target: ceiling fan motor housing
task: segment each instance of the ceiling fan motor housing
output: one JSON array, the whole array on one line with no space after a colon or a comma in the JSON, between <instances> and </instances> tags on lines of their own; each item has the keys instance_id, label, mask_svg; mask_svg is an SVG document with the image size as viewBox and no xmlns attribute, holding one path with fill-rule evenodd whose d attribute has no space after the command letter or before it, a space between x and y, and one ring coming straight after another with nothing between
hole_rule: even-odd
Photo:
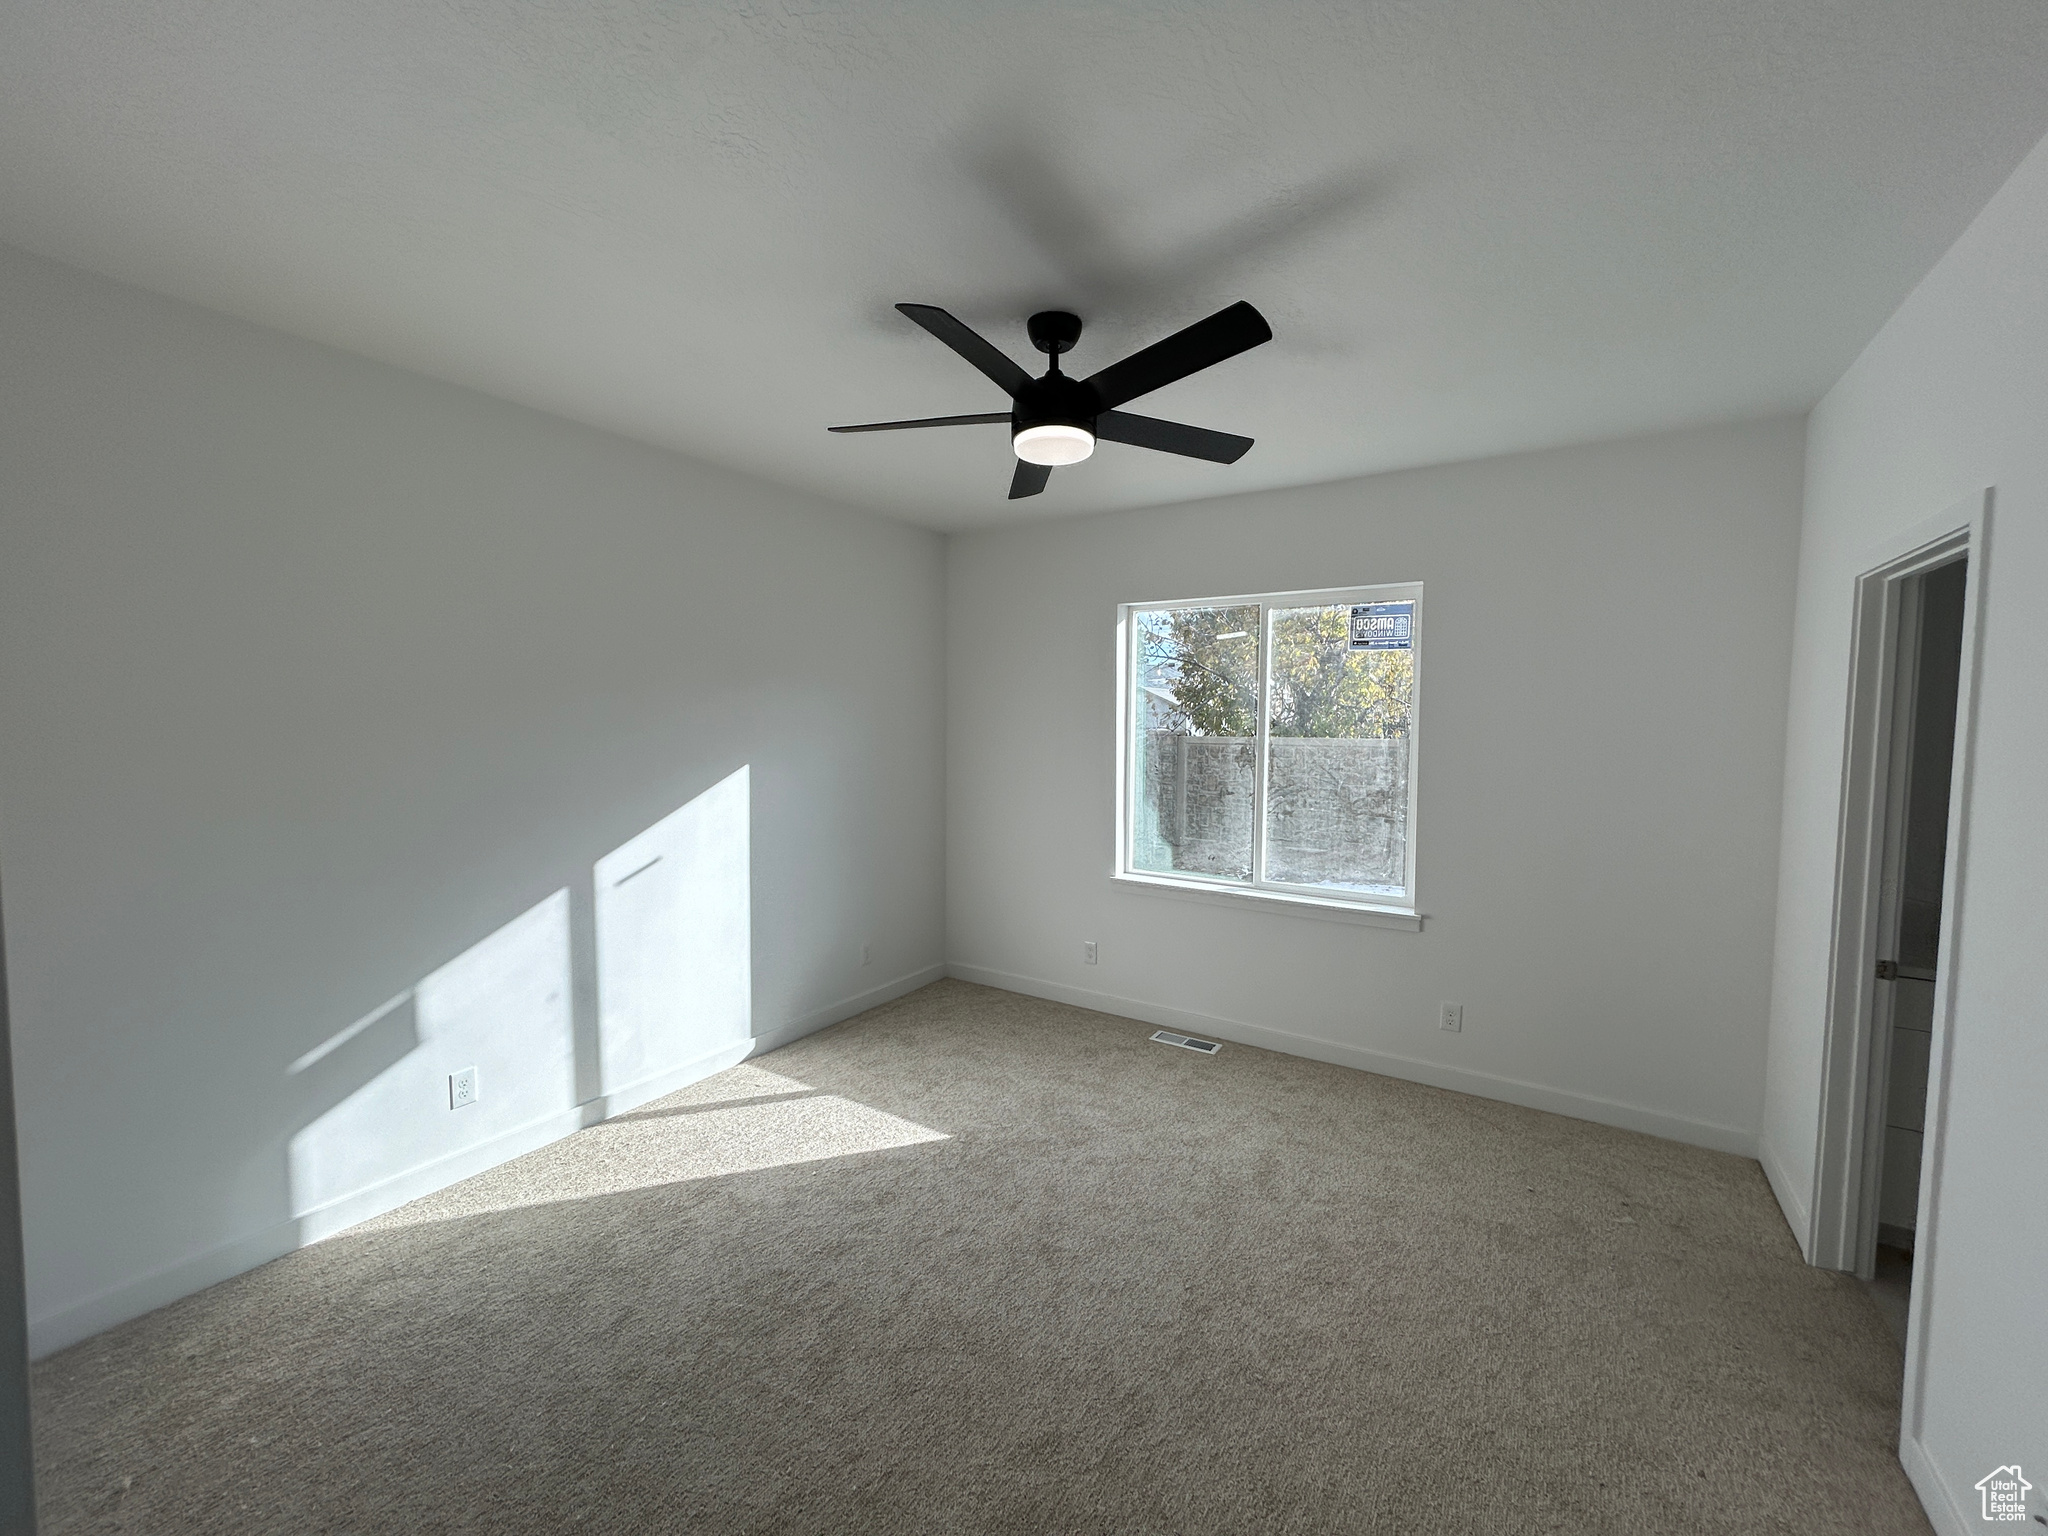
<instances>
[{"instance_id":1,"label":"ceiling fan motor housing","mask_svg":"<svg viewBox=\"0 0 2048 1536\"><path fill-rule=\"evenodd\" d=\"M1012 418L1013 434L1028 427L1051 424L1073 425L1092 431L1103 407L1095 389L1086 383L1058 373L1051 373L1043 378L1031 381L1015 397Z\"/></svg>"},{"instance_id":2,"label":"ceiling fan motor housing","mask_svg":"<svg viewBox=\"0 0 2048 1536\"><path fill-rule=\"evenodd\" d=\"M1073 348L1084 327L1080 317L1066 311L1044 311L1033 314L1027 322L1027 332L1034 347L1051 358L1051 368L1044 377L1027 383L1014 397L1012 436L1041 426L1072 426L1093 436L1097 417L1104 407L1094 388L1059 372L1059 355Z\"/></svg>"},{"instance_id":3,"label":"ceiling fan motor housing","mask_svg":"<svg viewBox=\"0 0 2048 1536\"><path fill-rule=\"evenodd\" d=\"M1078 340L1084 326L1079 316L1059 310L1034 313L1027 321L1027 332L1034 347L1041 352L1056 356L1070 350Z\"/></svg>"}]
</instances>

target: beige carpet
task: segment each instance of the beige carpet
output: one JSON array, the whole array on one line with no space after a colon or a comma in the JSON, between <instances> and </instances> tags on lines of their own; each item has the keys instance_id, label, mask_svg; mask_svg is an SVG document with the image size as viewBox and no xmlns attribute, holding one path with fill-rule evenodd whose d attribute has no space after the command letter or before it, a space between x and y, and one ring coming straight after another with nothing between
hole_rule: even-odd
<instances>
[{"instance_id":1,"label":"beige carpet","mask_svg":"<svg viewBox=\"0 0 2048 1536\"><path fill-rule=\"evenodd\" d=\"M1926 1532L1894 1454L1900 1353L1855 1280L1805 1267L1752 1161L1234 1045L1213 1059L1147 1042L1147 1026L955 982L943 983L68 1350L37 1368L42 1497L50 1532L1445 1532Z\"/></svg>"}]
</instances>

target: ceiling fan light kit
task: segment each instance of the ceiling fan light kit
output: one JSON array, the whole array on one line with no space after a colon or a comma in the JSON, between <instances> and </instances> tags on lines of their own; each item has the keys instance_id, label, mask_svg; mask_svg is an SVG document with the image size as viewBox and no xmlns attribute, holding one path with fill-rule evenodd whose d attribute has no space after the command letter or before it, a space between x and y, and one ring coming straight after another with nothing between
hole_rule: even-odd
<instances>
[{"instance_id":1,"label":"ceiling fan light kit","mask_svg":"<svg viewBox=\"0 0 2048 1536\"><path fill-rule=\"evenodd\" d=\"M1272 339L1269 325L1252 305L1240 301L1085 379L1074 379L1061 371L1060 359L1081 337L1082 320L1067 311L1044 311L1030 317L1026 327L1033 345L1049 358L1048 372L1035 380L1006 354L942 308L902 303L896 308L971 363L1012 397L1012 410L1005 412L830 427L838 433L1008 422L1018 463L1009 493L1012 500L1043 492L1053 468L1076 464L1090 457L1099 438L1224 464L1233 463L1252 447L1253 439L1124 412L1116 407Z\"/></svg>"},{"instance_id":2,"label":"ceiling fan light kit","mask_svg":"<svg viewBox=\"0 0 2048 1536\"><path fill-rule=\"evenodd\" d=\"M1081 462L1093 454L1096 438L1086 426L1063 423L1046 423L1017 428L1013 434L1013 448L1018 460L1048 467L1065 466Z\"/></svg>"}]
</instances>

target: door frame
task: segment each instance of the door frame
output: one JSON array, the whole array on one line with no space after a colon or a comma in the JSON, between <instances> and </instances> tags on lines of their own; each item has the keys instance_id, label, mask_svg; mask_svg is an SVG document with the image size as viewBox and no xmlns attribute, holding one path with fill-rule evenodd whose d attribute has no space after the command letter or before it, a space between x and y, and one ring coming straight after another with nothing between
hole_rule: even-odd
<instances>
[{"instance_id":1,"label":"door frame","mask_svg":"<svg viewBox=\"0 0 2048 1536\"><path fill-rule=\"evenodd\" d=\"M1854 583L1848 697L1820 1108L1807 1258L1822 1267L1867 1273L1875 1241L1871 1094L1884 1080L1876 1056L1885 1009L1876 978L1883 897L1882 880L1895 711L1898 704L1897 643L1910 596L1906 582L1962 556L1968 561L1928 1089L1915 1243L1915 1277L1909 1309L1903 1427L1916 1437L1925 1320L1934 1277L1960 932L1963 919L1979 659L1993 492L1989 490L1898 536L1868 554Z\"/></svg>"},{"instance_id":2,"label":"door frame","mask_svg":"<svg viewBox=\"0 0 2048 1536\"><path fill-rule=\"evenodd\" d=\"M1872 817L1876 832L1871 952L1875 960L1896 954L1903 899L1902 881L1911 779L1911 758L1918 703L1923 600L1920 578L1958 558L1952 550L1929 566L1916 560L1912 569L1886 578L1892 599L1889 637L1883 651L1890 675L1883 680L1887 693L1876 765L1878 795ZM1860 1091L1864 1117L1855 1215L1848 1261L1839 1266L1865 1279L1873 1279L1879 1231L1897 984L1877 984L1874 963L1863 972L1870 999L1864 1018L1869 1040L1862 1054L1867 1076Z\"/></svg>"}]
</instances>

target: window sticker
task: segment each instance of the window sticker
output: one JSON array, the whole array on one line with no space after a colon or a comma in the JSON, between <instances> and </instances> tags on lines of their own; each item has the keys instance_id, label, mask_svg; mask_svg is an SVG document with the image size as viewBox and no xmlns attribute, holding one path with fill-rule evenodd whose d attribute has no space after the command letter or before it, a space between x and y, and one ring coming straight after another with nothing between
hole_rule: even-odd
<instances>
[{"instance_id":1,"label":"window sticker","mask_svg":"<svg viewBox=\"0 0 2048 1536\"><path fill-rule=\"evenodd\" d=\"M1352 605L1350 612L1349 649L1355 651L1406 650L1413 648L1413 620L1415 605L1413 601Z\"/></svg>"}]
</instances>

